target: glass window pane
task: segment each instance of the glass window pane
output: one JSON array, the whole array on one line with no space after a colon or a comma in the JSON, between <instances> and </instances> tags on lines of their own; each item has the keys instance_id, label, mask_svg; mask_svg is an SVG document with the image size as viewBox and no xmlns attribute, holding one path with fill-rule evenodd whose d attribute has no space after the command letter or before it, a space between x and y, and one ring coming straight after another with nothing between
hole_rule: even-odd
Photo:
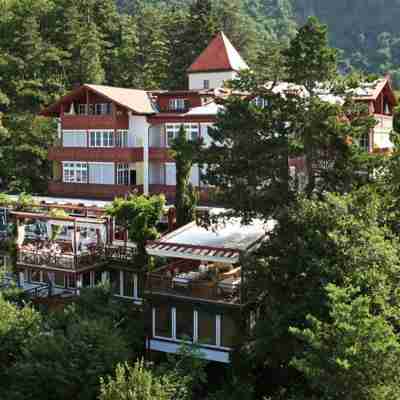
<instances>
[{"instance_id":1,"label":"glass window pane","mask_svg":"<svg viewBox=\"0 0 400 400\"><path fill-rule=\"evenodd\" d=\"M176 307L176 335L177 339L193 341L193 308L181 307Z\"/></svg>"},{"instance_id":2,"label":"glass window pane","mask_svg":"<svg viewBox=\"0 0 400 400\"><path fill-rule=\"evenodd\" d=\"M90 272L86 272L82 274L82 286L85 288L90 287Z\"/></svg>"},{"instance_id":3,"label":"glass window pane","mask_svg":"<svg viewBox=\"0 0 400 400\"><path fill-rule=\"evenodd\" d=\"M125 271L123 273L124 284L123 287L123 296L134 298L134 290L135 274L131 272Z\"/></svg>"},{"instance_id":4,"label":"glass window pane","mask_svg":"<svg viewBox=\"0 0 400 400\"><path fill-rule=\"evenodd\" d=\"M94 280L95 285L97 285L101 283L102 281L102 272L100 271L95 271L95 276Z\"/></svg>"},{"instance_id":5,"label":"glass window pane","mask_svg":"<svg viewBox=\"0 0 400 400\"><path fill-rule=\"evenodd\" d=\"M221 315L221 345L224 347L232 347L235 345L236 331L236 327L235 322L231 316L225 315Z\"/></svg>"},{"instance_id":6,"label":"glass window pane","mask_svg":"<svg viewBox=\"0 0 400 400\"><path fill-rule=\"evenodd\" d=\"M203 311L198 311L198 339L199 343L203 344L216 345L216 315Z\"/></svg>"},{"instance_id":7,"label":"glass window pane","mask_svg":"<svg viewBox=\"0 0 400 400\"><path fill-rule=\"evenodd\" d=\"M54 282L55 286L64 288L65 287L65 283L64 278L65 280L65 275L63 272L59 271L55 271L54 274L55 274L54 278Z\"/></svg>"},{"instance_id":8,"label":"glass window pane","mask_svg":"<svg viewBox=\"0 0 400 400\"><path fill-rule=\"evenodd\" d=\"M37 283L41 282L41 278L40 271L36 270L31 270L30 279L31 282L37 282Z\"/></svg>"},{"instance_id":9,"label":"glass window pane","mask_svg":"<svg viewBox=\"0 0 400 400\"><path fill-rule=\"evenodd\" d=\"M109 272L110 277L110 281L111 293L119 295L120 293L120 275L119 271L115 270L110 270L110 274Z\"/></svg>"},{"instance_id":10,"label":"glass window pane","mask_svg":"<svg viewBox=\"0 0 400 400\"><path fill-rule=\"evenodd\" d=\"M155 335L161 337L172 337L171 322L171 308L165 305L161 305L155 308Z\"/></svg>"},{"instance_id":11,"label":"glass window pane","mask_svg":"<svg viewBox=\"0 0 400 400\"><path fill-rule=\"evenodd\" d=\"M67 287L70 288L76 288L76 278L75 274L67 274Z\"/></svg>"}]
</instances>

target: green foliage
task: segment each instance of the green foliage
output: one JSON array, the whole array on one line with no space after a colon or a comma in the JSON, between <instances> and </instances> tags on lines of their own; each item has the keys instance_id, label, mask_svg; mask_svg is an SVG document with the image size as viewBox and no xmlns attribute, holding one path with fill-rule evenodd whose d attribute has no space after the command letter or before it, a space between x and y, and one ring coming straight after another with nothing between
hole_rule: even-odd
<instances>
[{"instance_id":1,"label":"green foliage","mask_svg":"<svg viewBox=\"0 0 400 400\"><path fill-rule=\"evenodd\" d=\"M10 382L9 386L4 389L7 394L6 398L13 399L37 399L43 397L50 399L94 399L98 390L98 377L112 372L118 362L129 359L130 353L129 348L118 331L105 321L97 320L80 320L79 322L66 326L64 331L55 331L35 337L28 347L24 349L24 354L7 372Z\"/></svg>"},{"instance_id":2,"label":"green foliage","mask_svg":"<svg viewBox=\"0 0 400 400\"><path fill-rule=\"evenodd\" d=\"M180 227L194 220L195 216L195 209L197 201L197 197L194 189L190 182L190 175L192 166L199 158L202 145L202 139L187 139L187 134L183 124L179 130L177 138L173 142L171 148L171 152L176 164L176 196L175 203L177 227Z\"/></svg>"},{"instance_id":3,"label":"green foliage","mask_svg":"<svg viewBox=\"0 0 400 400\"><path fill-rule=\"evenodd\" d=\"M142 357L143 351L143 324L132 309L132 305L125 305L119 302L105 288L99 288L82 290L80 298L74 303L59 311L41 315L32 309L21 304L19 309L0 296L0 310L2 317L0 323L0 358L2 365L6 367L0 370L0 397L18 400L43 398L50 399L96 399L100 387L99 378L113 372L118 363L123 363L132 358Z\"/></svg>"},{"instance_id":4,"label":"green foliage","mask_svg":"<svg viewBox=\"0 0 400 400\"><path fill-rule=\"evenodd\" d=\"M328 42L328 34L327 27L323 25L314 17L310 17L305 25L300 28L297 34L291 41L289 47L285 53L286 57L286 66L288 71L289 81L302 85L312 94L319 83L333 80L337 73L337 54L336 50L329 47Z\"/></svg>"},{"instance_id":5,"label":"green foliage","mask_svg":"<svg viewBox=\"0 0 400 400\"><path fill-rule=\"evenodd\" d=\"M0 376L4 377L7 370L21 355L25 346L29 344L31 339L39 333L41 324L41 317L33 308L26 306L21 309L9 302L0 294L0 313L1 317L0 322L0 362L2 366L0 370Z\"/></svg>"},{"instance_id":6,"label":"green foliage","mask_svg":"<svg viewBox=\"0 0 400 400\"><path fill-rule=\"evenodd\" d=\"M101 392L98 400L169 400L176 399L175 395L176 389L174 382L169 380L167 376L156 376L153 371L145 365L143 361L137 361L132 368L127 364L119 364L116 369L115 374L115 378L110 376L105 379L101 378Z\"/></svg>"},{"instance_id":7,"label":"green foliage","mask_svg":"<svg viewBox=\"0 0 400 400\"><path fill-rule=\"evenodd\" d=\"M397 322L399 250L398 238L393 235L388 228L382 225L382 209L381 198L371 190L364 188L345 196L327 195L323 200L313 200L301 199L296 206L293 206L285 217L280 219L278 225L268 240L245 265L249 292L253 295L262 311L255 333L255 359L280 376L291 376L291 360L301 354L311 351L305 342L292 335L288 328L293 327L301 330L307 327L306 316L311 315L319 320L329 324L330 320L327 295L325 289L329 283L342 287L357 287L363 296L367 296L372 311L393 325L393 329L397 331ZM364 367L358 365L357 371ZM332 376L332 380L340 378ZM287 378L285 385L291 380ZM334 353L334 347L330 350Z\"/></svg>"},{"instance_id":8,"label":"green foliage","mask_svg":"<svg viewBox=\"0 0 400 400\"><path fill-rule=\"evenodd\" d=\"M352 287L340 288L332 284L327 286L327 293L329 304L329 320L326 322L311 316L308 317L309 327L302 329L294 328L290 330L299 338L306 343L307 350L302 356L296 357L291 364L303 373L309 379L319 399L364 399L378 400L398 398L400 391L399 372L400 350L400 341L397 329L382 311L378 311L368 295L364 295Z\"/></svg>"},{"instance_id":9,"label":"green foliage","mask_svg":"<svg viewBox=\"0 0 400 400\"><path fill-rule=\"evenodd\" d=\"M129 239L137 245L139 261L144 263L138 265L146 265L146 253L145 246L147 241L156 239L159 234L156 227L162 215L165 202L164 195L147 197L143 195L131 195L125 199L117 197L107 209L107 214L115 218L117 224L125 228L128 232Z\"/></svg>"}]
</instances>

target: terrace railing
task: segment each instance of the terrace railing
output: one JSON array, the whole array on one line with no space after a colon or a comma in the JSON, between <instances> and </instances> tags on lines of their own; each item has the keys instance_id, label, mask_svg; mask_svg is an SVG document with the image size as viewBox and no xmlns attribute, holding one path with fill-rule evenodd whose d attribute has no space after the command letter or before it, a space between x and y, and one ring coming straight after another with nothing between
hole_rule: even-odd
<instances>
[{"instance_id":1,"label":"terrace railing","mask_svg":"<svg viewBox=\"0 0 400 400\"><path fill-rule=\"evenodd\" d=\"M46 268L53 268L57 269L60 268L66 270L74 270L89 266L94 265L102 261L104 249L100 247L87 252L75 255L71 254L55 254L47 251L19 249L18 254L18 263L30 266L34 266Z\"/></svg>"},{"instance_id":2,"label":"terrace railing","mask_svg":"<svg viewBox=\"0 0 400 400\"><path fill-rule=\"evenodd\" d=\"M187 282L183 282L166 275L165 271L160 273L155 272L147 274L146 290L151 293L156 293L167 294L192 298L197 299L202 299L215 302L232 303L240 303L240 286L228 291L219 286L220 281L210 280L195 280Z\"/></svg>"}]
</instances>

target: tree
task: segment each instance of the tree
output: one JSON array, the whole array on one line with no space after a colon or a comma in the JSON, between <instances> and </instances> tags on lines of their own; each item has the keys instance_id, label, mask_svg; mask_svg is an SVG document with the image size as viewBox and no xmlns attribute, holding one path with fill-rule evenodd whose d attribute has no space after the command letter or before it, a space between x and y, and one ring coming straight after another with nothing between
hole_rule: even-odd
<instances>
[{"instance_id":1,"label":"tree","mask_svg":"<svg viewBox=\"0 0 400 400\"><path fill-rule=\"evenodd\" d=\"M202 141L201 138L191 139L187 139L187 132L182 124L177 137L173 142L171 147L172 151L172 155L176 164L176 195L175 202L177 226L178 228L194 220L195 216L195 209L197 198L195 191L190 181L191 170L193 165L199 157L202 145Z\"/></svg>"},{"instance_id":2,"label":"tree","mask_svg":"<svg viewBox=\"0 0 400 400\"><path fill-rule=\"evenodd\" d=\"M382 311L376 309L370 297L351 287L341 288L334 285L328 285L326 289L329 303L329 321L322 320L308 316L309 327L303 329L293 328L292 333L307 345L307 350L293 360L292 365L303 373L309 379L317 397L321 399L343 399L378 400L398 398L400 391L399 371L400 351L400 339L396 328Z\"/></svg>"},{"instance_id":3,"label":"tree","mask_svg":"<svg viewBox=\"0 0 400 400\"><path fill-rule=\"evenodd\" d=\"M310 315L322 322L330 322L327 294L325 288L330 283L342 288L357 287L362 295L368 296L371 308L393 325L393 329L397 332L396 310L392 305L397 304L397 269L399 265L399 241L382 222L381 200L378 194L366 187L345 196L328 194L322 200L308 199L300 199L278 223L266 242L244 264L246 287L250 301L255 300L261 314L251 346L250 356L255 356L254 361L260 363L263 367L261 375L267 373L287 388L301 379L291 365L292 359L301 355L308 349L308 345L290 332L290 326L301 330L307 328L306 316Z\"/></svg>"},{"instance_id":4,"label":"tree","mask_svg":"<svg viewBox=\"0 0 400 400\"><path fill-rule=\"evenodd\" d=\"M2 382L7 371L23 353L25 347L29 344L31 340L39 334L42 319L39 313L29 306L20 308L5 300L0 293L0 312L1 316L0 323L0 362L3 367L0 371L0 375Z\"/></svg>"},{"instance_id":5,"label":"tree","mask_svg":"<svg viewBox=\"0 0 400 400\"><path fill-rule=\"evenodd\" d=\"M304 25L300 28L297 34L291 41L289 47L285 52L286 60L286 66L290 81L304 86L312 96L315 94L315 90L319 83L329 82L335 79L337 72L337 51L329 46L328 41L328 33L327 26L320 24L317 18L311 16Z\"/></svg>"},{"instance_id":6,"label":"tree","mask_svg":"<svg viewBox=\"0 0 400 400\"><path fill-rule=\"evenodd\" d=\"M212 140L212 145L203 152L202 162L208 166L205 181L216 188L216 199L242 217L252 217L261 215L268 219L272 215L281 212L290 202L293 197L293 192L289 184L289 171L288 160L290 152L289 145L289 138L297 124L296 116L300 113L295 95L284 96L273 84L269 85L260 84L249 75L234 84L251 92L251 96L232 95L219 101L225 108L218 114L217 121L210 133ZM256 104L255 97L260 100Z\"/></svg>"},{"instance_id":7,"label":"tree","mask_svg":"<svg viewBox=\"0 0 400 400\"><path fill-rule=\"evenodd\" d=\"M123 400L127 399L136 400L170 400L175 399L176 385L166 376L156 376L153 371L145 365L143 361L137 361L132 368L127 364L119 364L116 369L114 378L110 376L106 378L101 378L100 400Z\"/></svg>"},{"instance_id":8,"label":"tree","mask_svg":"<svg viewBox=\"0 0 400 400\"><path fill-rule=\"evenodd\" d=\"M0 389L2 397L12 399L37 399L43 397L47 399L94 399L98 391L99 377L110 373L114 370L117 363L126 361L130 356L130 350L120 332L111 324L105 320L82 319L65 327L62 331L52 330L46 334L39 335L26 346L22 355L6 373L9 384Z\"/></svg>"},{"instance_id":9,"label":"tree","mask_svg":"<svg viewBox=\"0 0 400 400\"><path fill-rule=\"evenodd\" d=\"M137 245L138 259L137 259L139 266L144 267L147 265L147 256L145 247L147 241L156 239L158 236L157 226L162 215L165 199L163 195L149 197L142 195L129 195L126 199L120 198L116 198L112 203L112 205L107 208L107 212L111 217L115 218L117 224L125 228L128 232L129 239Z\"/></svg>"}]
</instances>

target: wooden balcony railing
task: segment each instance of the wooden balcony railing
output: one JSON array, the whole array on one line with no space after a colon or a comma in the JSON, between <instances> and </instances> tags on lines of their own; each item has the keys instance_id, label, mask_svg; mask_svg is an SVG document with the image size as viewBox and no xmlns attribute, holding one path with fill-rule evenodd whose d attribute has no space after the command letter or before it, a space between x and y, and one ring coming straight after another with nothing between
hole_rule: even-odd
<instances>
[{"instance_id":1,"label":"wooden balcony railing","mask_svg":"<svg viewBox=\"0 0 400 400\"><path fill-rule=\"evenodd\" d=\"M222 281L208 280L196 280L185 283L180 282L176 279L168 276L164 273L160 273L154 272L147 275L146 290L149 293L153 293L185 297L189 298L206 300L214 302L218 302L234 304L240 304L240 285L230 290L223 289L220 285Z\"/></svg>"},{"instance_id":2,"label":"wooden balcony railing","mask_svg":"<svg viewBox=\"0 0 400 400\"><path fill-rule=\"evenodd\" d=\"M93 184L65 183L57 181L50 181L48 187L49 194L57 196L74 197L86 197L100 199L111 200L117 196L122 197L129 193L136 191L142 194L143 190L143 186L127 186L123 185Z\"/></svg>"},{"instance_id":3,"label":"wooden balcony railing","mask_svg":"<svg viewBox=\"0 0 400 400\"><path fill-rule=\"evenodd\" d=\"M128 247L116 245L108 245L104 247L99 246L87 252L75 255L71 254L52 254L46 251L20 249L18 252L17 262L26 266L32 266L49 269L60 269L68 271L75 271L89 268L110 261L114 261L133 264L134 263L137 255L137 250L133 247Z\"/></svg>"},{"instance_id":4,"label":"wooden balcony railing","mask_svg":"<svg viewBox=\"0 0 400 400\"><path fill-rule=\"evenodd\" d=\"M34 266L49 269L61 269L69 271L74 271L95 265L102 262L104 259L103 255L104 253L104 249L100 247L89 252L76 255L70 254L54 254L46 251L19 249L18 254L17 263L29 266Z\"/></svg>"}]
</instances>

